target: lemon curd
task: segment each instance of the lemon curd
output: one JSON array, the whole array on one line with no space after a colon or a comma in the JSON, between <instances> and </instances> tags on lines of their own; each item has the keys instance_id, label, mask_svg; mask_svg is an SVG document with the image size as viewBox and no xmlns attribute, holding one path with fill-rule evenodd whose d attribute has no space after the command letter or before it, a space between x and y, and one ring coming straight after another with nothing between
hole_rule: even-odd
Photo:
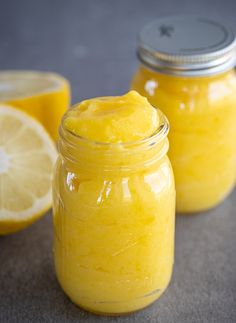
<instances>
[{"instance_id":1,"label":"lemon curd","mask_svg":"<svg viewBox=\"0 0 236 323\"><path fill-rule=\"evenodd\" d=\"M168 149L168 123L163 114L151 106L145 98L133 91L121 97L109 97L87 100L77 105L64 116L60 130L59 155L54 178L54 249L56 273L62 288L75 304L93 312L107 315L127 313L143 308L157 299L167 287L171 277L173 263L174 245L175 191L171 165L166 154Z\"/></svg>"},{"instance_id":2,"label":"lemon curd","mask_svg":"<svg viewBox=\"0 0 236 323\"><path fill-rule=\"evenodd\" d=\"M204 210L213 207L223 200L235 186L236 172L236 76L233 67L235 63L235 35L223 26L203 18L173 17L159 20L145 27L140 36L139 57L142 63L132 80L131 88L146 96L153 106L160 108L166 115L170 123L170 132L169 136L170 144L169 156L173 167L175 177L177 197L177 211L184 212L192 212ZM222 36L221 49L214 43L220 42ZM163 36L163 33L169 33L168 37ZM149 43L149 48L144 47Z\"/></svg>"}]
</instances>

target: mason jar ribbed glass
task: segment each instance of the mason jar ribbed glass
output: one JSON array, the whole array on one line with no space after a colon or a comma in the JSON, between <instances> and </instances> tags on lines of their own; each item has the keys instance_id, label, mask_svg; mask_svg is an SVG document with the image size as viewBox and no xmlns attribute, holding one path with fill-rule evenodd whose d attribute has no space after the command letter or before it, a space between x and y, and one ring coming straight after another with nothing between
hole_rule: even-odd
<instances>
[{"instance_id":1,"label":"mason jar ribbed glass","mask_svg":"<svg viewBox=\"0 0 236 323\"><path fill-rule=\"evenodd\" d=\"M68 131L63 125L63 121L60 129L59 154L54 176L53 192L54 230L54 252L56 272L59 281L64 291L74 303L92 312L104 314L119 314L131 312L143 308L159 298L166 288L170 280L173 266L174 247L175 193L174 183L171 165L167 156L168 144L167 134L169 129L167 119L159 111L160 125L151 137L135 142L118 144L98 143L82 138Z\"/></svg>"},{"instance_id":2,"label":"mason jar ribbed glass","mask_svg":"<svg viewBox=\"0 0 236 323\"><path fill-rule=\"evenodd\" d=\"M140 65L132 80L131 88L146 96L151 104L164 112L170 123L170 148L169 155L173 168L175 177L177 198L177 211L185 213L200 211L214 207L226 198L235 186L236 176L236 76L234 69L236 48L235 33L224 24L205 18L190 16L160 18L145 27L140 34L138 44L138 54Z\"/></svg>"}]
</instances>

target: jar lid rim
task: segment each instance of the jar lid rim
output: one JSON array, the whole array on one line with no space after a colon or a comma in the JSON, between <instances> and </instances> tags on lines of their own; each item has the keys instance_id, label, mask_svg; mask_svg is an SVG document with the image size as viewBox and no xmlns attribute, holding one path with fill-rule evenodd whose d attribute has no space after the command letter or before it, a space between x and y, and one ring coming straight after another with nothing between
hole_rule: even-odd
<instances>
[{"instance_id":1,"label":"jar lid rim","mask_svg":"<svg viewBox=\"0 0 236 323\"><path fill-rule=\"evenodd\" d=\"M236 62L236 35L232 28L221 22L211 19L202 17L187 15L189 16L176 16L160 18L146 25L141 31L138 38L138 58L145 64L155 69L159 69L170 74L189 75L213 74L222 72L235 66Z\"/></svg>"}]
</instances>

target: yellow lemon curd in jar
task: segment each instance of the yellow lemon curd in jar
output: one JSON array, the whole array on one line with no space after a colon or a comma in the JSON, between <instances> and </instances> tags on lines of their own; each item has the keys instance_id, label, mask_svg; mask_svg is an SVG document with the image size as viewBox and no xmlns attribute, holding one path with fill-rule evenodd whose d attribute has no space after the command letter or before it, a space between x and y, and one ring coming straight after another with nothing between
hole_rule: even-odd
<instances>
[{"instance_id":1,"label":"yellow lemon curd in jar","mask_svg":"<svg viewBox=\"0 0 236 323\"><path fill-rule=\"evenodd\" d=\"M141 66L132 80L131 88L146 96L151 104L164 112L170 123L170 132L169 136L170 146L169 155L175 174L177 211L182 212L194 212L208 209L215 206L223 200L234 187L236 178L236 80L235 71L231 70L222 74L202 77L182 77L162 74Z\"/></svg>"},{"instance_id":2,"label":"yellow lemon curd in jar","mask_svg":"<svg viewBox=\"0 0 236 323\"><path fill-rule=\"evenodd\" d=\"M132 91L123 96L96 98L84 101L66 114L62 122L62 127L75 137L88 140L86 145L95 141L100 143L101 149L106 148L109 153L100 156L99 149L78 148L74 153L78 157L74 163L68 158L63 161L61 156L58 160L54 179L54 252L57 277L64 291L74 303L86 309L97 313L114 314L128 313L145 307L158 298L166 288L170 280L173 267L175 195L173 176L169 160L166 154L149 166L143 167L140 162L150 154L156 158L162 148L168 146L168 138L151 153L147 151L137 155L136 151L119 154L125 150L124 143L133 142L152 136L159 127L160 113L149 104L147 99ZM116 167L104 170L107 160ZM93 167L89 166L93 160Z\"/></svg>"}]
</instances>

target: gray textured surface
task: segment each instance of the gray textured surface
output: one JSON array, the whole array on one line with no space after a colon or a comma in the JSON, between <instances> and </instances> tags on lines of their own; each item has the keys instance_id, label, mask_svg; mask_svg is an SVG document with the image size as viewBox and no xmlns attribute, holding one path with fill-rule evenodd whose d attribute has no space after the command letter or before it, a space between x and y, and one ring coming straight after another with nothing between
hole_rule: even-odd
<instances>
[{"instance_id":1,"label":"gray textured surface","mask_svg":"<svg viewBox=\"0 0 236 323\"><path fill-rule=\"evenodd\" d=\"M36 322L132 322L187 323L236 322L236 190L228 199L217 208L205 214L188 217L178 217L176 229L176 255L174 275L171 284L162 298L150 307L133 315L119 318L106 318L94 316L75 307L62 292L57 283L54 275L51 250L52 240L51 216L48 215L24 231L7 237L0 237L0 323ZM63 74L72 82L74 102L84 98L99 95L115 95L126 91L131 75L135 69L137 63L134 56L136 32L148 21L161 15L185 13L209 14L227 19L236 29L236 1L221 1L207 0L189 1L109 0L93 0L35 1L31 0L11 1L0 0L0 69L33 69L52 70Z\"/></svg>"}]
</instances>

